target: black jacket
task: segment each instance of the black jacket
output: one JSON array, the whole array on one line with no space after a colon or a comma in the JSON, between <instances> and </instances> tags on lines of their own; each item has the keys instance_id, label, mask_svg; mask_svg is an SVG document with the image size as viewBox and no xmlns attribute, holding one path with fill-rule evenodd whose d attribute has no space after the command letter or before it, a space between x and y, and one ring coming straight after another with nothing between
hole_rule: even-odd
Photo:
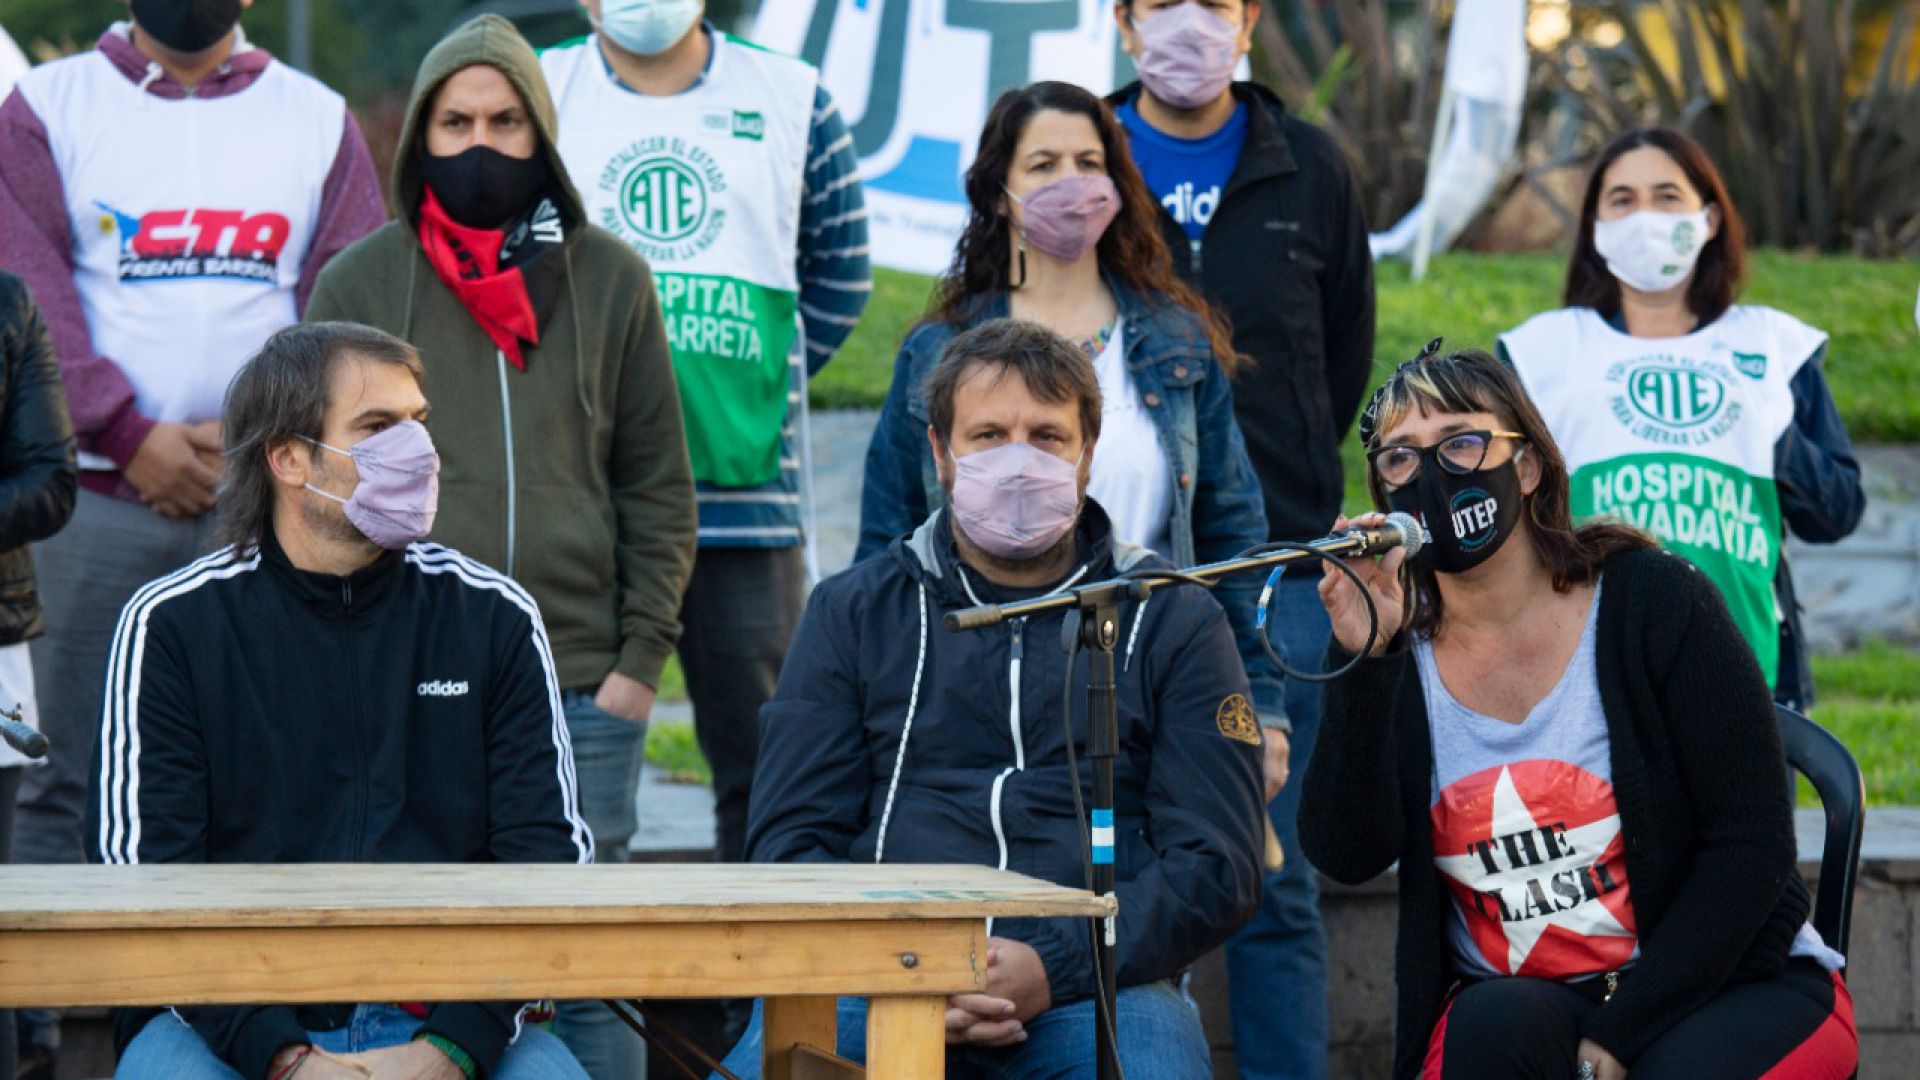
<instances>
[{"instance_id":1,"label":"black jacket","mask_svg":"<svg viewBox=\"0 0 1920 1080\"><path fill-rule=\"evenodd\" d=\"M1628 1066L1669 1027L1735 982L1777 975L1810 908L1809 893L1795 870L1796 846L1780 739L1764 677L1712 581L1677 555L1649 549L1618 555L1604 566L1595 659L1641 955L1612 998L1585 1021L1582 1032ZM1430 812L1433 754L1422 686L1412 651L1402 648L1366 661L1329 686L1323 726L1304 779L1299 827L1303 851L1318 869L1338 881L1358 884L1400 862L1395 1077L1416 1076L1448 989L1459 977L1447 954L1448 893L1435 866ZM1347 660L1336 645L1329 664Z\"/></svg>"},{"instance_id":2,"label":"black jacket","mask_svg":"<svg viewBox=\"0 0 1920 1080\"><path fill-rule=\"evenodd\" d=\"M1857 457L1823 374L1827 348L1823 346L1820 353L1803 365L1790 384L1794 405L1793 420L1775 446L1775 476L1784 521L1793 535L1810 544L1833 544L1848 537L1858 526L1866 509L1866 494ZM1807 711L1816 700L1810 658L1790 566L1783 549L1775 580L1775 593L1781 615L1775 699L1799 711Z\"/></svg>"},{"instance_id":3,"label":"black jacket","mask_svg":"<svg viewBox=\"0 0 1920 1080\"><path fill-rule=\"evenodd\" d=\"M1301 540L1323 535L1339 512L1344 489L1339 444L1357 415L1373 363L1375 302L1373 269L1361 196L1344 155L1326 133L1287 112L1278 97L1256 83L1237 82L1231 92L1249 107L1247 135L1239 160L1199 243L1162 207L1159 219L1177 271L1229 316L1236 348L1256 363L1234 380L1236 414L1262 487L1271 538ZM1141 92L1136 82L1107 99L1116 107Z\"/></svg>"},{"instance_id":4,"label":"black jacket","mask_svg":"<svg viewBox=\"0 0 1920 1080\"><path fill-rule=\"evenodd\" d=\"M298 570L269 535L255 551L220 551L136 592L115 631L87 811L95 861L247 863L366 862L592 862L592 837L578 810L571 755L545 630L530 597L509 579L438 544L414 544L344 578ZM250 1080L263 1077L277 1049L344 1023L352 1006L180 1007L179 1011L217 1054ZM516 1030L517 1004L444 1003L433 1006L425 1027L461 1045L489 1075ZM115 1020L122 1051L154 1010L125 1010Z\"/></svg>"},{"instance_id":5,"label":"black jacket","mask_svg":"<svg viewBox=\"0 0 1920 1080\"><path fill-rule=\"evenodd\" d=\"M1075 816L1061 703L1067 674L1059 613L972 632L948 632L941 623L944 612L1014 598L958 564L945 509L887 550L821 583L811 597L771 701L765 708L749 823L750 858L756 862L875 862L885 819L885 862L993 865L1067 886L1084 887L1082 844ZM1260 730L1247 700L1248 681L1223 611L1206 593L1185 586L1155 592L1145 604L1123 607L1116 665L1120 750L1115 760L1118 983L1123 987L1168 978L1229 937L1256 910L1260 886ZM1091 995L1089 936L1079 920L1002 919L991 932L1032 945L1044 963L1056 1006ZM1090 500L1080 526L1080 583L1100 580L1128 568L1167 565L1140 548L1112 545L1106 515ZM1071 720L1083 785L1089 793L1083 652L1073 674Z\"/></svg>"},{"instance_id":6,"label":"black jacket","mask_svg":"<svg viewBox=\"0 0 1920 1080\"><path fill-rule=\"evenodd\" d=\"M0 646L17 644L41 633L41 610L27 544L49 538L63 527L73 512L77 485L74 440L56 360L45 323L20 279L0 272Z\"/></svg>"}]
</instances>

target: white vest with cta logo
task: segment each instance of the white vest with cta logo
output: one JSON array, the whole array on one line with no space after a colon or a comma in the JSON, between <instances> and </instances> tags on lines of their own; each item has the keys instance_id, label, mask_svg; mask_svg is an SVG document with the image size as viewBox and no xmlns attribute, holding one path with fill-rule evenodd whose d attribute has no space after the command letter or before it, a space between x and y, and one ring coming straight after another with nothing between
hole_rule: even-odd
<instances>
[{"instance_id":1,"label":"white vest with cta logo","mask_svg":"<svg viewBox=\"0 0 1920 1080\"><path fill-rule=\"evenodd\" d=\"M1779 619L1773 589L1784 534L1775 474L1775 445L1793 421L1792 378L1825 344L1828 335L1772 308L1735 306L1718 320L1680 338L1642 340L1615 329L1590 308L1568 308L1538 316L1499 339L1563 454L1572 479L1571 506L1577 520L1610 515L1637 526L1697 565L1715 581L1772 686L1777 674Z\"/></svg>"},{"instance_id":2,"label":"white vest with cta logo","mask_svg":"<svg viewBox=\"0 0 1920 1080\"><path fill-rule=\"evenodd\" d=\"M800 342L797 259L799 226L817 72L805 63L715 32L711 62L702 82L681 94L654 97L620 87L608 71L595 36L542 53L542 64L561 119L558 149L594 223L621 237L647 260L654 272L675 364L695 477L729 487L762 484L778 476L781 439L789 398L789 354Z\"/></svg>"},{"instance_id":3,"label":"white vest with cta logo","mask_svg":"<svg viewBox=\"0 0 1920 1080\"><path fill-rule=\"evenodd\" d=\"M76 284L96 353L113 361L132 382L139 411L154 420L193 423L220 417L223 395L233 374L274 332L296 321L295 290L346 119L342 97L276 61L241 93L208 99L165 100L146 93L96 51L36 68L17 87L46 127L52 157L62 179L74 249Z\"/></svg>"}]
</instances>

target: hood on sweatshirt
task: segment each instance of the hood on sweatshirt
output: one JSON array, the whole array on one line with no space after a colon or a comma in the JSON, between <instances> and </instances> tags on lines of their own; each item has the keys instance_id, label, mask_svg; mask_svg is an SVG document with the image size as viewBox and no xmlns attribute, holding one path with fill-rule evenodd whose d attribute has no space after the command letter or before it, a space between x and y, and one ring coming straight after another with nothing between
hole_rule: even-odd
<instances>
[{"instance_id":1,"label":"hood on sweatshirt","mask_svg":"<svg viewBox=\"0 0 1920 1080\"><path fill-rule=\"evenodd\" d=\"M420 208L424 200L421 167L425 149L426 114L441 84L458 72L473 65L487 65L501 71L515 87L535 126L539 145L536 152L545 157L555 181L554 194L563 202L562 215L571 221L587 221L584 203L570 180L557 148L559 118L535 50L509 21L495 14L483 14L462 25L436 44L423 59L415 80L392 169L391 183L393 204L410 228L418 229Z\"/></svg>"}]
</instances>

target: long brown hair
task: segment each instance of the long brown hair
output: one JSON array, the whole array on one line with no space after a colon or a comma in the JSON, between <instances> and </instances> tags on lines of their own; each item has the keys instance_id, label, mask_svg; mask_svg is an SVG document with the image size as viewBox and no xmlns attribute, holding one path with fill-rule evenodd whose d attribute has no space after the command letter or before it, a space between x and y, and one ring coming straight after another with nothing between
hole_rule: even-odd
<instances>
[{"instance_id":1,"label":"long brown hair","mask_svg":"<svg viewBox=\"0 0 1920 1080\"><path fill-rule=\"evenodd\" d=\"M1233 346L1226 316L1177 276L1158 221L1158 205L1133 161L1123 128L1105 102L1084 88L1058 81L1043 81L1003 92L989 113L964 184L970 212L951 265L939 283L927 319L961 325L969 319L971 302L982 296L1011 291L1012 228L1002 209L1003 191L1018 143L1035 113L1048 110L1084 116L1093 124L1102 144L1107 171L1119 194L1122 208L1096 246L1101 269L1151 305L1163 298L1201 318L1213 354L1230 377L1240 369L1243 359Z\"/></svg>"},{"instance_id":2,"label":"long brown hair","mask_svg":"<svg viewBox=\"0 0 1920 1080\"><path fill-rule=\"evenodd\" d=\"M1620 287L1596 249L1593 237L1601 194L1608 169L1627 153L1643 147L1661 150L1679 166L1705 205L1718 206L1721 219L1718 231L1701 251L1687 294L1689 308L1702 327L1720 318L1737 299L1745 278L1746 229L1717 170L1701 145L1682 133L1664 126L1634 129L1615 138L1602 152L1591 172L1582 202L1578 229L1566 276L1563 303L1569 307L1589 307L1609 320L1621 311Z\"/></svg>"},{"instance_id":3,"label":"long brown hair","mask_svg":"<svg viewBox=\"0 0 1920 1080\"><path fill-rule=\"evenodd\" d=\"M1458 414L1492 412L1507 429L1522 434L1525 451L1535 457L1540 471L1538 486L1523 501L1522 521L1525 533L1548 568L1557 593L1596 579L1603 563L1616 553L1656 546L1648 535L1616 521L1604 519L1575 527L1570 511L1570 479L1565 462L1543 419L1511 369L1482 350L1465 350L1446 354L1426 353L1397 367L1370 399L1361 422L1362 437L1369 449L1378 446L1382 435L1399 424L1410 412ZM1410 629L1431 637L1442 622L1442 601L1433 569L1410 559L1403 566L1402 579L1407 588ZM1385 485L1370 466L1367 481L1376 510L1389 510Z\"/></svg>"}]
</instances>

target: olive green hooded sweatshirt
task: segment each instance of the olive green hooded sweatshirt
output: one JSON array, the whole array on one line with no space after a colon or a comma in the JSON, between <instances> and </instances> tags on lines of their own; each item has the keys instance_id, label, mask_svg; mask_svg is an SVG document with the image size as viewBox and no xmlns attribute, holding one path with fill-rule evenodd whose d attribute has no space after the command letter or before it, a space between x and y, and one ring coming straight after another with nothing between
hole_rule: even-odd
<instances>
[{"instance_id":1,"label":"olive green hooded sweatshirt","mask_svg":"<svg viewBox=\"0 0 1920 1080\"><path fill-rule=\"evenodd\" d=\"M520 371L506 360L428 262L418 237L427 113L442 82L476 63L496 67L513 83L533 119L567 221L586 222L586 213L557 153L557 116L535 52L507 20L484 14L443 39L420 65L392 174L392 201L400 216L333 259L318 280L305 318L358 321L392 332L418 348L425 366L430 429L442 462L439 510L431 539L503 571L525 586L539 604L563 687L592 690L613 670L654 687L680 632L677 616L697 542L694 492L671 361L651 271L631 247L594 225L571 225L561 250L545 255L527 271L565 275Z\"/></svg>"}]
</instances>

